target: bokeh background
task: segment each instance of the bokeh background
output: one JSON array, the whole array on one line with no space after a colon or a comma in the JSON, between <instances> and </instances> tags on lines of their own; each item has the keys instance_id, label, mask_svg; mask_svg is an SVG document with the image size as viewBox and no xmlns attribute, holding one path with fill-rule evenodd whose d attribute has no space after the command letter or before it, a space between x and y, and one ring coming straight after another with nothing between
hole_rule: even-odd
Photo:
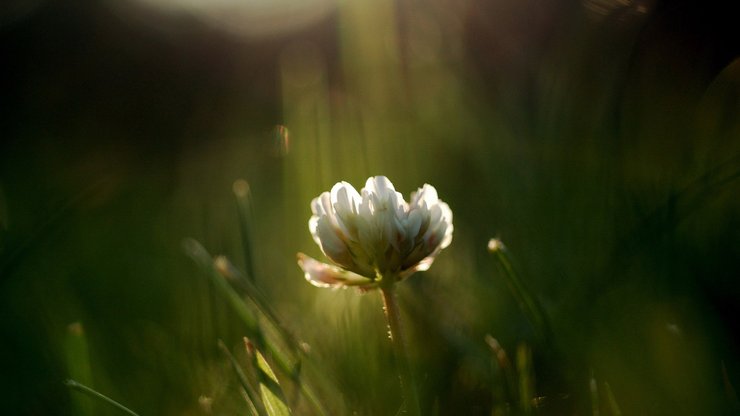
<instances>
[{"instance_id":1,"label":"bokeh background","mask_svg":"<svg viewBox=\"0 0 740 416\"><path fill-rule=\"evenodd\" d=\"M455 213L455 240L429 271L412 277L399 288L426 414L485 414L518 408L496 389L501 385L485 335L493 336L512 357L522 344L531 348L537 414L614 414L604 399L594 407L594 385L614 399L623 414L733 414L738 408L740 265L740 67L736 16L723 1L548 0L302 0L139 0L95 1L9 0L0 5L0 92L0 386L3 414L73 414L73 394L62 383L72 372L64 344L70 333L85 328L93 386L143 415L207 414L200 396L212 398L212 414L247 414L217 339L236 350L244 333L239 320L182 248L188 237L246 267L232 183L241 178L250 184L253 217L251 232L255 281L290 331L309 345L320 376L339 389L322 398L333 414L394 415L401 402L378 294L323 290L307 285L294 261L297 251L321 257L307 230L310 200L342 179L360 188L369 175L387 175L405 196L424 183L433 184ZM524 282L545 311L552 333L546 342L538 338L485 246L492 236L505 243ZM95 414L116 414L101 405Z\"/></svg>"}]
</instances>

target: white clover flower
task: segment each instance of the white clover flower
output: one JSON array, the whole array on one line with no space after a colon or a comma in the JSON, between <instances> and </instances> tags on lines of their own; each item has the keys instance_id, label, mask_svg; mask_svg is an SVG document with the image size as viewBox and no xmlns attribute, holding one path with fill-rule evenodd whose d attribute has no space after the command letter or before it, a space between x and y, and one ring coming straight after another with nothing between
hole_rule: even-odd
<instances>
[{"instance_id":1,"label":"white clover flower","mask_svg":"<svg viewBox=\"0 0 740 416\"><path fill-rule=\"evenodd\" d=\"M358 193L353 186L346 182L339 182L328 192L323 193L312 201L311 206L313 214L309 221L309 229L315 241L324 253L335 265L322 263L302 253L298 253L298 262L309 282L320 287L338 287L357 286L361 288L373 288L384 280L391 283L405 278L417 271L427 270L439 252L450 244L453 232L452 213L448 205L440 200L434 187L426 184L411 194L410 202L406 202L401 194L396 192L391 182L385 176L376 176L368 179L363 189Z\"/></svg>"}]
</instances>

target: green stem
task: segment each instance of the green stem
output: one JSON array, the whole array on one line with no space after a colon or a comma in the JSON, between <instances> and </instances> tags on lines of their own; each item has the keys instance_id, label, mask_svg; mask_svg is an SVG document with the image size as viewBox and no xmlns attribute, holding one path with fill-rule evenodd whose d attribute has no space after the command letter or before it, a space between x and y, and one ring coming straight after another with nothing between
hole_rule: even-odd
<instances>
[{"instance_id":1,"label":"green stem","mask_svg":"<svg viewBox=\"0 0 740 416\"><path fill-rule=\"evenodd\" d=\"M399 309L394 290L393 284L381 286L381 291L384 303L384 308L399 374L400 382L405 401L406 413L412 416L420 416L419 402L416 387L409 363L406 347L406 343L403 336Z\"/></svg>"},{"instance_id":2,"label":"green stem","mask_svg":"<svg viewBox=\"0 0 740 416\"><path fill-rule=\"evenodd\" d=\"M516 299L520 307L532 326L540 341L550 341L550 329L542 307L526 286L514 268L510 259L508 250L500 240L492 240L489 244L489 251L495 255L500 268L505 276L507 285Z\"/></svg>"},{"instance_id":3,"label":"green stem","mask_svg":"<svg viewBox=\"0 0 740 416\"><path fill-rule=\"evenodd\" d=\"M104 402L117 409L123 412L132 416L138 416L138 414L119 403L112 399L96 391L91 388L86 386L71 379L69 379L64 382L68 387L79 391L92 397Z\"/></svg>"}]
</instances>

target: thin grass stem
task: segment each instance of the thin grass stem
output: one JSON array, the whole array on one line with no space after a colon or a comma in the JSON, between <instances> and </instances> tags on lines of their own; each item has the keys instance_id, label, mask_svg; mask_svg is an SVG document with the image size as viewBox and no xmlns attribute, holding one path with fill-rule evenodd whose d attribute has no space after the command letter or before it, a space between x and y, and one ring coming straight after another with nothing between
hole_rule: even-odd
<instances>
[{"instance_id":1,"label":"thin grass stem","mask_svg":"<svg viewBox=\"0 0 740 416\"><path fill-rule=\"evenodd\" d=\"M420 416L419 402L416 387L409 363L405 340L403 334L399 309L393 285L393 284L381 287L381 291L384 304L384 309L389 329L395 357L397 362L400 382L406 405L406 411L408 415L415 416Z\"/></svg>"},{"instance_id":2,"label":"thin grass stem","mask_svg":"<svg viewBox=\"0 0 740 416\"><path fill-rule=\"evenodd\" d=\"M73 389L81 392L93 398L108 404L113 407L129 415L134 416L139 416L138 414L123 405L99 392L76 381L71 379L69 379L64 382L66 386Z\"/></svg>"},{"instance_id":3,"label":"thin grass stem","mask_svg":"<svg viewBox=\"0 0 740 416\"><path fill-rule=\"evenodd\" d=\"M542 307L525 284L513 266L510 256L506 247L499 239L492 239L488 245L489 252L495 255L500 269L505 277L510 290L517 301L521 309L531 324L539 339L543 341L547 340L550 335L550 329Z\"/></svg>"}]
</instances>

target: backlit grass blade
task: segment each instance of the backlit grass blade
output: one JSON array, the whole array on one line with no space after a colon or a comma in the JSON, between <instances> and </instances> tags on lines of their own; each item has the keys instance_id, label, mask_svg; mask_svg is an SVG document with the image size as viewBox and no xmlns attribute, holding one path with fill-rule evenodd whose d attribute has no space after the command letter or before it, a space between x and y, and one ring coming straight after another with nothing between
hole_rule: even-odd
<instances>
[{"instance_id":1,"label":"backlit grass blade","mask_svg":"<svg viewBox=\"0 0 740 416\"><path fill-rule=\"evenodd\" d=\"M279 321L263 299L263 296L257 288L245 279L238 279L245 284L245 297L241 296L227 280L224 274L224 260L215 261L202 245L193 239L186 239L183 244L186 252L206 273L214 284L217 290L224 298L244 324L247 337L254 342L258 349L266 352L274 362L279 370L297 384L303 396L312 406L317 415L323 415L327 414L313 387L300 375L302 366L299 357L300 348L298 343ZM237 269L227 263L230 273L238 273Z\"/></svg>"},{"instance_id":2,"label":"backlit grass blade","mask_svg":"<svg viewBox=\"0 0 740 416\"><path fill-rule=\"evenodd\" d=\"M604 381L604 389L609 410L612 416L621 416L622 414L621 410L611 389L610 384Z\"/></svg>"},{"instance_id":3,"label":"backlit grass blade","mask_svg":"<svg viewBox=\"0 0 740 416\"><path fill-rule=\"evenodd\" d=\"M221 350L229 360L232 367L240 383L245 394L245 399L249 408L254 415L262 416L266 415L264 407L255 387L244 372L242 368L237 360L221 340L219 340L218 345Z\"/></svg>"},{"instance_id":4,"label":"backlit grass blade","mask_svg":"<svg viewBox=\"0 0 740 416\"><path fill-rule=\"evenodd\" d=\"M316 394L316 390L312 382L302 375L312 368L310 361L300 360L304 355L306 346L294 337L273 311L261 290L250 281L240 276L240 271L223 256L219 256L215 260L216 270L224 276L230 282L237 282L243 292L243 301L253 310L257 311L260 321L260 329L264 339L269 341L272 348L285 351L290 356L295 357L296 363L290 372L286 372L292 381L298 385L301 394L311 405L316 413L325 416L327 412ZM333 386L324 386L326 388L334 390Z\"/></svg>"},{"instance_id":5,"label":"backlit grass blade","mask_svg":"<svg viewBox=\"0 0 740 416\"><path fill-rule=\"evenodd\" d=\"M598 384L594 376L592 370L589 380L589 392L590 392L592 416L600 416L600 401L598 388Z\"/></svg>"},{"instance_id":6,"label":"backlit grass blade","mask_svg":"<svg viewBox=\"0 0 740 416\"><path fill-rule=\"evenodd\" d=\"M284 393L274 372L265 358L258 349L253 349L253 359L257 369L260 391L263 403L266 411L269 416L287 416L291 414L290 408L287 406Z\"/></svg>"},{"instance_id":7,"label":"backlit grass blade","mask_svg":"<svg viewBox=\"0 0 740 416\"><path fill-rule=\"evenodd\" d=\"M64 343L64 351L68 374L70 379L77 380L82 384L89 385L93 385L92 373L87 340L82 324L79 322L74 322L67 327L67 332ZM73 411L74 415L95 415L93 402L85 399L77 394L73 394L71 398Z\"/></svg>"}]
</instances>

